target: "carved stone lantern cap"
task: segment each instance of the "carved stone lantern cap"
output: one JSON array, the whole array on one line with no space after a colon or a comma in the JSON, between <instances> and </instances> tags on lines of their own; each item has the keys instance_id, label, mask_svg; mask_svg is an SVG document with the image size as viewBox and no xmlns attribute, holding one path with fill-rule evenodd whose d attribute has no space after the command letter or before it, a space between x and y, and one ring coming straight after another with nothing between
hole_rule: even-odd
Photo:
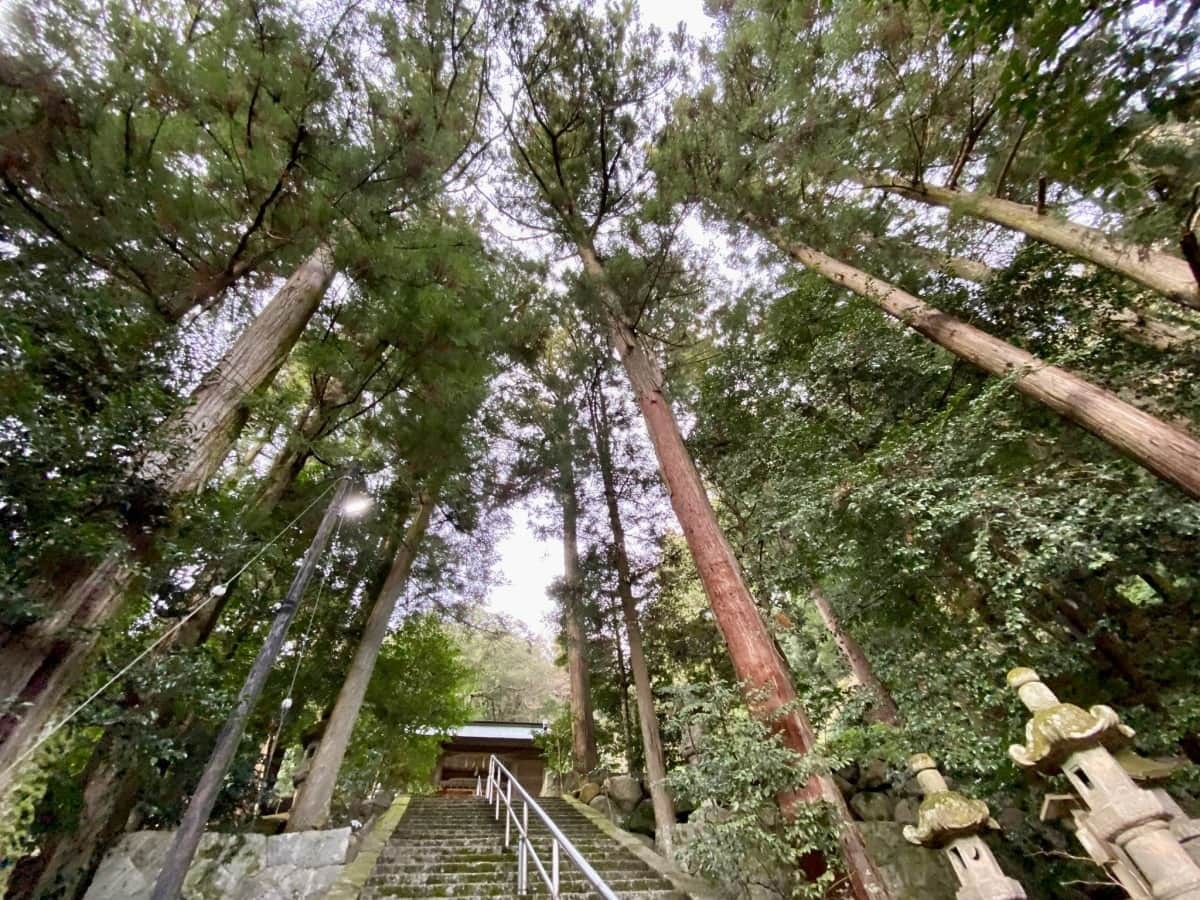
<instances>
[{"instance_id":1,"label":"carved stone lantern cap","mask_svg":"<svg viewBox=\"0 0 1200 900\"><path fill-rule=\"evenodd\" d=\"M937 769L937 764L933 757L925 753L916 753L909 757L909 765L912 772L916 774L929 769Z\"/></svg>"},{"instance_id":2,"label":"carved stone lantern cap","mask_svg":"<svg viewBox=\"0 0 1200 900\"><path fill-rule=\"evenodd\" d=\"M1114 750L1124 746L1134 735L1134 731L1120 722L1116 713L1108 706L1096 705L1087 710L1073 704L1061 702L1032 669L1021 667L1009 671L1007 678L1009 685L1016 689L1023 703L1034 714L1026 725L1026 744L1009 746L1009 755L1018 765L1045 773L1056 770L1066 758L1077 751L1098 747Z\"/></svg>"},{"instance_id":3,"label":"carved stone lantern cap","mask_svg":"<svg viewBox=\"0 0 1200 900\"><path fill-rule=\"evenodd\" d=\"M991 818L986 803L947 789L945 780L937 769L935 761L927 754L919 753L910 757L909 766L917 776L925 795L918 810L918 823L914 826L905 826L903 836L911 843L933 848L943 847L955 839L979 834L986 827L998 827Z\"/></svg>"}]
</instances>

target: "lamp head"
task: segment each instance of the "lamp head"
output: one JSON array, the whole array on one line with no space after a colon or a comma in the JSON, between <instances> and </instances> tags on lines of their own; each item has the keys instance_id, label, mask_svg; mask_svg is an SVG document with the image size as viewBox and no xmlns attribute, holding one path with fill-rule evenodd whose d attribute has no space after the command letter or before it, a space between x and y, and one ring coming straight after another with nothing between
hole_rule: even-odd
<instances>
[{"instance_id":1,"label":"lamp head","mask_svg":"<svg viewBox=\"0 0 1200 900\"><path fill-rule=\"evenodd\" d=\"M369 495L363 494L356 494L347 498L342 505L342 514L348 516L353 517L363 514L372 504L373 500Z\"/></svg>"}]
</instances>

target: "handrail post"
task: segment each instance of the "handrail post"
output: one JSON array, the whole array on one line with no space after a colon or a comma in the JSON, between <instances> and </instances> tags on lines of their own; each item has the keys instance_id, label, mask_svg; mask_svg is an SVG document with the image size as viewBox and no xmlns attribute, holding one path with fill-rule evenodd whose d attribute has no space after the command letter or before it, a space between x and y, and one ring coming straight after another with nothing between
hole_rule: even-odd
<instances>
[{"instance_id":1,"label":"handrail post","mask_svg":"<svg viewBox=\"0 0 1200 900\"><path fill-rule=\"evenodd\" d=\"M517 895L529 894L529 864L531 857L541 879L546 885L552 898L560 898L561 866L561 855L564 851L570 860L602 900L620 900L601 877L498 758L493 753L489 760L489 774L487 783L486 802L495 802L495 818L498 822L501 802L505 804L505 851L511 844L511 831L514 826L518 829ZM541 856L530 838L529 825L530 807L543 824L551 840L551 862L549 873ZM520 820L512 804L515 789L516 797L523 805Z\"/></svg>"},{"instance_id":2,"label":"handrail post","mask_svg":"<svg viewBox=\"0 0 1200 900\"><path fill-rule=\"evenodd\" d=\"M559 894L559 871L560 867L559 854L559 843L556 837L552 841L552 877L551 896L554 900L558 900Z\"/></svg>"},{"instance_id":3,"label":"handrail post","mask_svg":"<svg viewBox=\"0 0 1200 900\"><path fill-rule=\"evenodd\" d=\"M514 816L512 808L512 776L510 773L506 797L505 838L504 846L506 850L510 845L511 826Z\"/></svg>"},{"instance_id":4,"label":"handrail post","mask_svg":"<svg viewBox=\"0 0 1200 900\"><path fill-rule=\"evenodd\" d=\"M522 827L520 843L518 874L518 894L525 895L528 891L528 850L529 838L528 817L529 805L527 800L523 805Z\"/></svg>"}]
</instances>

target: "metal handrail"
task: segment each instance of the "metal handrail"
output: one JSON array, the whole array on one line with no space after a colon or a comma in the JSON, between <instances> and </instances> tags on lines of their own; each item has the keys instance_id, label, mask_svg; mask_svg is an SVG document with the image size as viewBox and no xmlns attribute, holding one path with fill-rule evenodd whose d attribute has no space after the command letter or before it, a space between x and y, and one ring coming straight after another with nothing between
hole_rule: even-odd
<instances>
[{"instance_id":1,"label":"metal handrail","mask_svg":"<svg viewBox=\"0 0 1200 900\"><path fill-rule=\"evenodd\" d=\"M560 898L560 849L604 900L620 900L617 896L496 756L490 756L486 787L477 776L476 795L495 805L495 820L499 820L501 803L505 808L505 850L510 846L512 827L516 826L518 837L518 895L526 895L528 891L529 859L531 859L554 900ZM529 813L531 808L552 837L550 872L546 867L529 839ZM513 806L513 792L515 786L517 797L524 805L519 818Z\"/></svg>"}]
</instances>

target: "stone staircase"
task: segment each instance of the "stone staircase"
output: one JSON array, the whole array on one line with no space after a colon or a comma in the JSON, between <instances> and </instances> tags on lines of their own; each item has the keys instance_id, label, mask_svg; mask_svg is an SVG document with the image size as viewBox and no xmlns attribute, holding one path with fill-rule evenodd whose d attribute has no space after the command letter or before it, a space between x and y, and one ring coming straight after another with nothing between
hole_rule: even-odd
<instances>
[{"instance_id":1,"label":"stone staircase","mask_svg":"<svg viewBox=\"0 0 1200 900\"><path fill-rule=\"evenodd\" d=\"M516 831L514 827L512 846L504 851L503 806L499 823L493 817L493 809L477 798L448 797L415 797L391 837L361 893L359 899L453 897L516 897ZM597 828L589 819L563 800L541 798L538 802L559 828L619 897L640 900L688 900L688 895L675 890L665 878ZM560 864L560 897L569 900L598 897L564 854ZM551 839L543 825L531 813L530 838L549 872ZM548 897L548 891L531 860L529 864L529 897Z\"/></svg>"}]
</instances>

